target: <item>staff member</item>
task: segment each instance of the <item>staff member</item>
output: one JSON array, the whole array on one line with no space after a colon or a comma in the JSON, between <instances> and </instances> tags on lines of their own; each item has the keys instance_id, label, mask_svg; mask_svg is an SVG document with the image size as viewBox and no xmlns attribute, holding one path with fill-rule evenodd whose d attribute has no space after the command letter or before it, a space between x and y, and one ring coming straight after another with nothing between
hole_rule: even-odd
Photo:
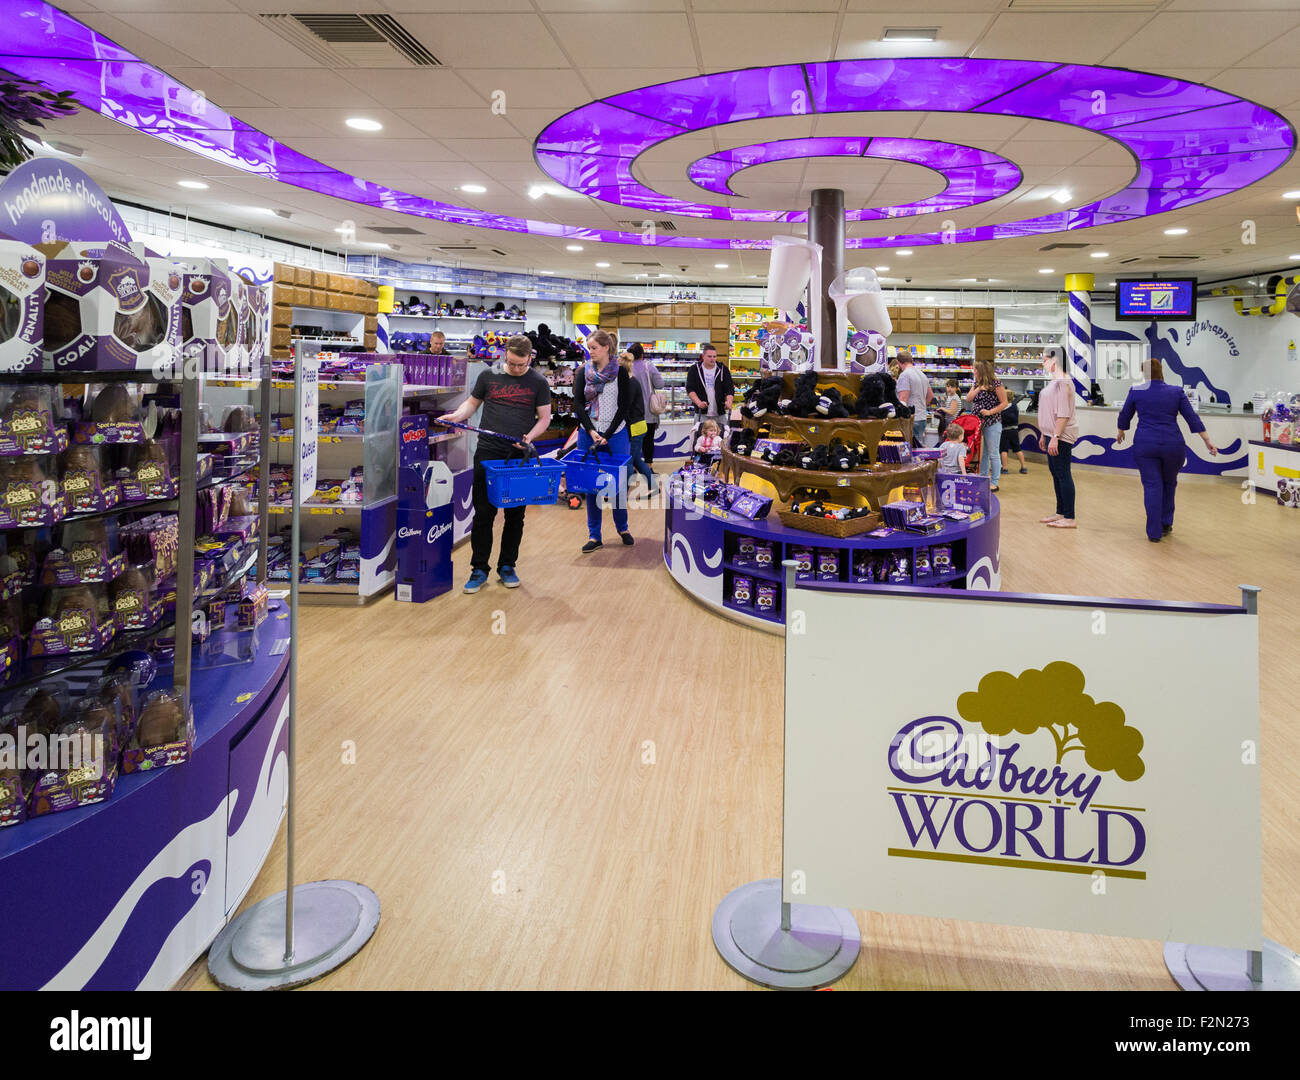
<instances>
[{"instance_id":1,"label":"staff member","mask_svg":"<svg viewBox=\"0 0 1300 1080\"><path fill-rule=\"evenodd\" d=\"M551 418L551 393L546 378L531 367L532 342L520 334L507 342L503 372L487 370L480 374L468 399L445 417L462 424L482 406L481 427L530 444L549 427ZM498 509L488 498L483 461L506 459L519 450L508 441L480 434L475 453L472 491L474 514L471 532L471 574L462 591L476 594L488 581L493 537L493 525ZM516 565L523 531L526 506L505 509L497 573L502 584L509 589L520 586Z\"/></svg>"},{"instance_id":2,"label":"staff member","mask_svg":"<svg viewBox=\"0 0 1300 1080\"><path fill-rule=\"evenodd\" d=\"M735 389L731 373L727 367L718 363L717 350L713 344L705 344L701 351L701 360L687 372L685 387L692 404L696 407L699 421L710 418L720 421L720 425L730 419Z\"/></svg>"},{"instance_id":3,"label":"staff member","mask_svg":"<svg viewBox=\"0 0 1300 1080\"><path fill-rule=\"evenodd\" d=\"M1149 362L1149 381L1130 389L1118 417L1116 444L1122 445L1135 412L1141 422L1134 436L1133 449L1143 486L1147 538L1153 543L1172 532L1177 478L1186 456L1186 443L1177 422L1178 415L1182 416L1191 432L1200 435L1211 455L1217 457L1217 449L1209 437L1204 424L1193 409L1182 388L1164 383L1163 364L1153 357Z\"/></svg>"}]
</instances>

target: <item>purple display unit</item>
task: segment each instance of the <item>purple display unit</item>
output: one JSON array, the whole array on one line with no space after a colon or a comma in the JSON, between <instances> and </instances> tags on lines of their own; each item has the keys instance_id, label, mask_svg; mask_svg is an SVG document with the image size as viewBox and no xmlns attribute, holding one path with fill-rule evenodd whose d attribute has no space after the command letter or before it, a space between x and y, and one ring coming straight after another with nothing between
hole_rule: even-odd
<instances>
[{"instance_id":1,"label":"purple display unit","mask_svg":"<svg viewBox=\"0 0 1300 1080\"><path fill-rule=\"evenodd\" d=\"M785 623L782 562L797 548L836 553L834 573L839 589L868 591L880 585L855 584L851 579L854 553L926 549L948 544L952 550L952 569L925 577L915 575L915 555L909 557L909 579L903 587L924 586L995 591L1001 589L999 503L994 497L989 515L976 522L949 522L939 532L927 535L899 532L883 538L858 536L841 539L787 527L775 518L752 521L730 515L727 519L703 513L693 505L670 505L665 512L664 562L675 581L707 606L733 620L779 634ZM775 586L775 601L770 612L760 612L755 605L741 606L732 601L733 583L737 574L752 579L755 602L761 584ZM740 540L748 538L771 545L771 561L760 567L738 561ZM815 581L818 569L815 558L810 579Z\"/></svg>"},{"instance_id":2,"label":"purple display unit","mask_svg":"<svg viewBox=\"0 0 1300 1080\"><path fill-rule=\"evenodd\" d=\"M281 601L272 601L267 618L255 631L215 633L195 659L192 688L196 726L195 755L184 764L119 777L113 794L107 802L44 816L0 831L0 957L0 989L164 989L173 985L203 952L234 912L253 883L279 830L287 789L288 610Z\"/></svg>"}]
</instances>

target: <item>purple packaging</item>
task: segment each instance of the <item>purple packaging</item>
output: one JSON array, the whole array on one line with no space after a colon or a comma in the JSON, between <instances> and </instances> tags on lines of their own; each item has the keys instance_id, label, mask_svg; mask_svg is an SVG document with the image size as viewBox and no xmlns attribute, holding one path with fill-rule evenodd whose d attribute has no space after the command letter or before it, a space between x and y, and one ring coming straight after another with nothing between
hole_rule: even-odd
<instances>
[{"instance_id":1,"label":"purple packaging","mask_svg":"<svg viewBox=\"0 0 1300 1080\"><path fill-rule=\"evenodd\" d=\"M738 538L735 559L736 565L749 566L756 565L755 550L755 540L751 537L742 536Z\"/></svg>"},{"instance_id":2,"label":"purple packaging","mask_svg":"<svg viewBox=\"0 0 1300 1080\"><path fill-rule=\"evenodd\" d=\"M753 605L754 599L754 583L751 577L744 575L735 575L732 584L732 602L737 605L748 607Z\"/></svg>"},{"instance_id":3,"label":"purple packaging","mask_svg":"<svg viewBox=\"0 0 1300 1080\"><path fill-rule=\"evenodd\" d=\"M754 548L754 565L760 567L773 567L775 559L774 547L771 541L755 541Z\"/></svg>"},{"instance_id":4,"label":"purple packaging","mask_svg":"<svg viewBox=\"0 0 1300 1080\"><path fill-rule=\"evenodd\" d=\"M815 575L815 553L812 547L797 544L790 549L790 558L796 562L796 580L812 580Z\"/></svg>"},{"instance_id":5,"label":"purple packaging","mask_svg":"<svg viewBox=\"0 0 1300 1080\"><path fill-rule=\"evenodd\" d=\"M775 613L779 587L775 583L765 582L758 583L755 605L756 610L762 613L771 614Z\"/></svg>"},{"instance_id":6,"label":"purple packaging","mask_svg":"<svg viewBox=\"0 0 1300 1080\"><path fill-rule=\"evenodd\" d=\"M45 291L46 263L44 255L25 243L0 239L0 301L5 317L0 322L0 372L18 372L39 370L42 363L43 310Z\"/></svg>"},{"instance_id":7,"label":"purple packaging","mask_svg":"<svg viewBox=\"0 0 1300 1080\"><path fill-rule=\"evenodd\" d=\"M818 549L817 553L816 574L816 580L839 580L839 564L838 551L833 549Z\"/></svg>"},{"instance_id":8,"label":"purple packaging","mask_svg":"<svg viewBox=\"0 0 1300 1080\"><path fill-rule=\"evenodd\" d=\"M851 580L856 583L873 583L876 579L876 561L872 553L865 551L857 551L852 554L851 569Z\"/></svg>"},{"instance_id":9,"label":"purple packaging","mask_svg":"<svg viewBox=\"0 0 1300 1080\"><path fill-rule=\"evenodd\" d=\"M932 554L930 548L920 547L914 551L914 568L915 576L918 580L932 576Z\"/></svg>"},{"instance_id":10,"label":"purple packaging","mask_svg":"<svg viewBox=\"0 0 1300 1080\"><path fill-rule=\"evenodd\" d=\"M249 348L247 342L240 340L241 308L247 301L245 284L232 273L225 259L188 258L180 262L183 275L182 354L187 362L202 364L201 370L210 373L241 373L249 369Z\"/></svg>"},{"instance_id":11,"label":"purple packaging","mask_svg":"<svg viewBox=\"0 0 1300 1080\"><path fill-rule=\"evenodd\" d=\"M91 244L43 245L47 257L43 352L45 371L146 370L161 372L173 370L180 345L182 314L182 277L179 267L170 260L149 256L142 245L125 246L111 241Z\"/></svg>"},{"instance_id":12,"label":"purple packaging","mask_svg":"<svg viewBox=\"0 0 1300 1080\"><path fill-rule=\"evenodd\" d=\"M932 573L936 575L951 572L952 568L951 547L947 545L936 545L931 550L931 565Z\"/></svg>"}]
</instances>

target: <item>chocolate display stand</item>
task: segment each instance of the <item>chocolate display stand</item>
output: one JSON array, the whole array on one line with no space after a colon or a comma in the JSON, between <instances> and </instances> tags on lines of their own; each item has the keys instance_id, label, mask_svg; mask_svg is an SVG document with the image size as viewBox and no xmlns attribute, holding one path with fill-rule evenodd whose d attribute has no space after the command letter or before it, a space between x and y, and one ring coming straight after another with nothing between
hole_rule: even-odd
<instances>
[{"instance_id":1,"label":"chocolate display stand","mask_svg":"<svg viewBox=\"0 0 1300 1080\"><path fill-rule=\"evenodd\" d=\"M802 488L824 491L829 496L848 491L861 495L875 512L880 510L882 500L897 488L905 486L923 487L934 482L938 464L934 460L905 465L876 465L871 468L845 471L820 471L775 465L762 460L736 454L724 447L718 475L729 482L738 484L743 474L755 475L774 486L782 502L790 503L793 491Z\"/></svg>"},{"instance_id":2,"label":"chocolate display stand","mask_svg":"<svg viewBox=\"0 0 1300 1080\"><path fill-rule=\"evenodd\" d=\"M878 444L887 435L895 436L899 441L910 442L913 422L911 418L899 419L831 419L795 417L778 414L769 414L757 419L744 418L744 426L755 430L766 426L772 436L787 434L795 435L810 446L827 444L837 436L847 443L861 443L867 448L870 462L875 464Z\"/></svg>"},{"instance_id":3,"label":"chocolate display stand","mask_svg":"<svg viewBox=\"0 0 1300 1080\"><path fill-rule=\"evenodd\" d=\"M303 985L333 971L359 952L378 929L381 905L376 894L363 884L345 880L323 880L295 886L295 775L299 586L301 502L315 490L318 395L318 363L307 359L302 341L295 343L294 388L295 413L294 440L295 481L292 494L290 576L290 638L295 647L290 658L287 726L288 766L286 841L286 890L264 899L232 920L213 942L208 955L209 974L222 988L249 990L282 989Z\"/></svg>"}]
</instances>

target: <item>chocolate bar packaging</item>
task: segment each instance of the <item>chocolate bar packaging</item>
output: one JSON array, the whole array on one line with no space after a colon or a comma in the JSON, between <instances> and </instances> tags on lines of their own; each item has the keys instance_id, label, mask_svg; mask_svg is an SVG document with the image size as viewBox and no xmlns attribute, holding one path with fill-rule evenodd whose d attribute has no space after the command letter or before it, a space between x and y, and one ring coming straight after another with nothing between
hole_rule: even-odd
<instances>
[{"instance_id":1,"label":"chocolate bar packaging","mask_svg":"<svg viewBox=\"0 0 1300 1080\"><path fill-rule=\"evenodd\" d=\"M775 563L775 549L772 541L756 540L754 546L754 566L764 568L772 568Z\"/></svg>"},{"instance_id":2,"label":"chocolate bar packaging","mask_svg":"<svg viewBox=\"0 0 1300 1080\"><path fill-rule=\"evenodd\" d=\"M112 243L43 245L39 248L47 256L43 351L45 371L146 370L159 373L174 370L181 342L182 275L173 261L148 255L143 246Z\"/></svg>"},{"instance_id":3,"label":"chocolate bar packaging","mask_svg":"<svg viewBox=\"0 0 1300 1080\"><path fill-rule=\"evenodd\" d=\"M24 243L0 239L0 372L20 372L40 370L43 358L43 315L45 288L46 260L41 252Z\"/></svg>"},{"instance_id":4,"label":"chocolate bar packaging","mask_svg":"<svg viewBox=\"0 0 1300 1080\"><path fill-rule=\"evenodd\" d=\"M755 608L760 613L771 615L775 613L780 586L771 582L758 582L755 600Z\"/></svg>"},{"instance_id":5,"label":"chocolate bar packaging","mask_svg":"<svg viewBox=\"0 0 1300 1080\"><path fill-rule=\"evenodd\" d=\"M790 550L789 557L796 562L796 580L812 580L815 575L815 553L813 547L802 545L793 545Z\"/></svg>"},{"instance_id":6,"label":"chocolate bar packaging","mask_svg":"<svg viewBox=\"0 0 1300 1080\"><path fill-rule=\"evenodd\" d=\"M735 559L736 565L747 566L752 566L756 564L755 555L755 540L751 537L742 536L738 538Z\"/></svg>"}]
</instances>

